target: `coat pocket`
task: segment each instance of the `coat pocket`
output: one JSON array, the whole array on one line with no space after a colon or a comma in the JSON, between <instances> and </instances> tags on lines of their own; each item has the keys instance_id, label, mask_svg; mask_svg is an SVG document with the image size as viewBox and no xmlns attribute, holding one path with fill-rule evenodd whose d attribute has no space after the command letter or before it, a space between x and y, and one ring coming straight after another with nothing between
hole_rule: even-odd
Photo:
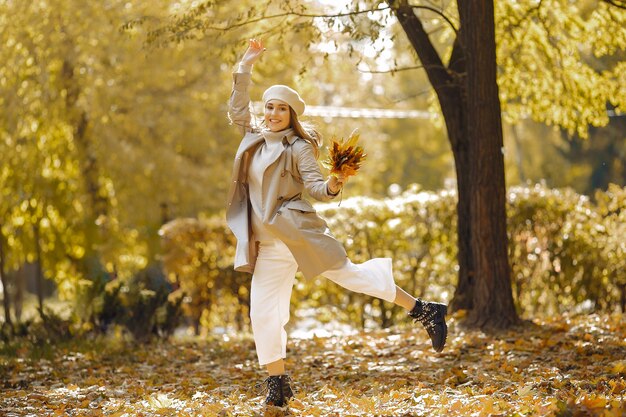
<instances>
[{"instance_id":1,"label":"coat pocket","mask_svg":"<svg viewBox=\"0 0 626 417\"><path fill-rule=\"evenodd\" d=\"M301 211L299 212L308 213L315 213L316 211L309 201L305 201L307 200L297 199L299 200L295 200L287 201L284 205L287 209Z\"/></svg>"},{"instance_id":2,"label":"coat pocket","mask_svg":"<svg viewBox=\"0 0 626 417\"><path fill-rule=\"evenodd\" d=\"M275 230L281 237L281 239L291 241L303 241L304 235L325 233L327 227L326 222L317 215L315 210L309 201L297 199L299 200L290 200L285 202L270 222L270 224L277 228Z\"/></svg>"}]
</instances>

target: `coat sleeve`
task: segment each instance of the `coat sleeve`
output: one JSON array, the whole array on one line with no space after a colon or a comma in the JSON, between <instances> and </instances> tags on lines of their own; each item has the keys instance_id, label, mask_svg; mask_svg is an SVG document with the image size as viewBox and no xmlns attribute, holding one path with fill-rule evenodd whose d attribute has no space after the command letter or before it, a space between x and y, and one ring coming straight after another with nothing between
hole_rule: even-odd
<instances>
[{"instance_id":1,"label":"coat sleeve","mask_svg":"<svg viewBox=\"0 0 626 417\"><path fill-rule=\"evenodd\" d=\"M233 73L233 85L229 103L229 110L228 115L231 123L239 127L242 135L252 130L251 122L250 99L248 88L251 82L251 73L238 71L238 72Z\"/></svg>"},{"instance_id":2,"label":"coat sleeve","mask_svg":"<svg viewBox=\"0 0 626 417\"><path fill-rule=\"evenodd\" d=\"M296 148L297 159L298 165L297 165L299 173L304 183L305 188L310 196L317 200L326 202L332 200L336 195L330 194L328 190L328 185L322 174L317 161L315 158L313 147L310 143L304 141L298 140L299 144Z\"/></svg>"}]
</instances>

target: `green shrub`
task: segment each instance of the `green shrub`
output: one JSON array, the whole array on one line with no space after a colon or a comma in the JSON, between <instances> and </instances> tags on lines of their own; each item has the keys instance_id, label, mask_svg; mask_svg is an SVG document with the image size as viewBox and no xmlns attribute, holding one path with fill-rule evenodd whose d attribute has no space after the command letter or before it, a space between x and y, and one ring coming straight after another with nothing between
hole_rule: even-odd
<instances>
[{"instance_id":1,"label":"green shrub","mask_svg":"<svg viewBox=\"0 0 626 417\"><path fill-rule=\"evenodd\" d=\"M509 188L507 206L510 260L512 269L512 284L517 307L523 316L547 315L584 309L614 311L620 306L623 312L626 262L626 189L613 185L605 192L595 194L595 203L569 189L551 189L538 184L533 186ZM335 236L343 243L352 261L358 263L374 257L392 257L396 283L417 296L448 302L453 297L457 279L456 193L452 191L425 192L413 187L398 197L386 199L358 197L344 199L340 207L336 202L316 205L319 214L326 219ZM234 241L227 229L223 216L216 216L209 219L176 221L168 225L165 251L166 267L172 280L188 288L195 288L196 297L205 307L202 315L204 324L211 327L217 323L233 323L233 318L247 315L247 289L251 276L232 272ZM294 290L292 309L314 307L321 320L336 320L360 323L365 326L373 322L386 326L405 318L405 312L379 300L344 290L322 277L307 281L299 276ZM201 294L204 289L211 289L204 305Z\"/></svg>"},{"instance_id":2,"label":"green shrub","mask_svg":"<svg viewBox=\"0 0 626 417\"><path fill-rule=\"evenodd\" d=\"M105 333L113 326L118 325L128 330L135 340L141 342L146 341L151 337L167 337L172 334L179 321L181 314L182 293L174 293L171 284L167 281L160 264L153 264L138 272L128 279L113 278L107 274L99 274L94 276L89 285L84 285L84 289L78 293L73 311L74 330L75 334L96 333Z\"/></svg>"},{"instance_id":3,"label":"green shrub","mask_svg":"<svg viewBox=\"0 0 626 417\"><path fill-rule=\"evenodd\" d=\"M620 288L619 276L624 272L624 241L617 216L624 212L624 190L612 185L607 193L599 192L596 196L598 203L594 205L587 196L580 195L569 189L553 190L541 185L530 187L515 187L509 191L508 223L513 282L520 310L530 314L554 314L569 310L586 303L588 309L601 310L611 310L619 305ZM613 207L614 216L609 215L608 207Z\"/></svg>"}]
</instances>

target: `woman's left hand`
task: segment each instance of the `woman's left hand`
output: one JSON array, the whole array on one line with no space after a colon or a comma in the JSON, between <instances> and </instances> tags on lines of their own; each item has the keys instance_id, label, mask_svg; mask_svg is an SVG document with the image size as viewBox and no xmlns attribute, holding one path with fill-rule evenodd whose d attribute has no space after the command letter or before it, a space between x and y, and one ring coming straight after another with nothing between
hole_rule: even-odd
<instances>
[{"instance_id":1,"label":"woman's left hand","mask_svg":"<svg viewBox=\"0 0 626 417\"><path fill-rule=\"evenodd\" d=\"M253 65L262 56L266 49L264 46L262 41L255 39L249 39L249 45L247 49L242 58L241 63L247 65Z\"/></svg>"},{"instance_id":2,"label":"woman's left hand","mask_svg":"<svg viewBox=\"0 0 626 417\"><path fill-rule=\"evenodd\" d=\"M344 174L337 174L337 176L334 175L330 176L328 184L329 191L333 194L338 194L341 190L348 179Z\"/></svg>"}]
</instances>

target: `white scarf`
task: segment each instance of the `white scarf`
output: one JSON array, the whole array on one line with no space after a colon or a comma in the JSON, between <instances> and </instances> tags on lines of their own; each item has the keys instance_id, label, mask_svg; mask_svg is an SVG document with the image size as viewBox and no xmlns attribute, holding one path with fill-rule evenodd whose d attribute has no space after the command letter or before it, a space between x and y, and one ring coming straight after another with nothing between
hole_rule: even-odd
<instances>
[{"instance_id":1,"label":"white scarf","mask_svg":"<svg viewBox=\"0 0 626 417\"><path fill-rule=\"evenodd\" d=\"M266 230L262 223L262 181L263 175L268 166L270 161L275 161L284 148L282 142L284 137L291 138L294 134L293 129L289 128L278 132L273 132L265 129L260 132L266 142L261 144L253 156L248 173L249 192L249 196L252 208L252 226L255 239L262 241L265 240L270 240L274 238L270 232Z\"/></svg>"},{"instance_id":2,"label":"white scarf","mask_svg":"<svg viewBox=\"0 0 626 417\"><path fill-rule=\"evenodd\" d=\"M293 128L289 128L281 131L275 132L265 129L261 130L261 134L264 138L267 145L274 143L281 141L284 137L291 138L294 134Z\"/></svg>"}]
</instances>

